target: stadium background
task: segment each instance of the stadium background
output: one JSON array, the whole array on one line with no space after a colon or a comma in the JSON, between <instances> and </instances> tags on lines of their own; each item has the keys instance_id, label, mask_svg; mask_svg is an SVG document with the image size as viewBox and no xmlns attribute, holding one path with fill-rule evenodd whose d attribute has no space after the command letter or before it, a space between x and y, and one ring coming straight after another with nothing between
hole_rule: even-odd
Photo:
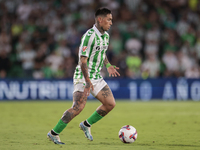
<instances>
[{"instance_id":1,"label":"stadium background","mask_svg":"<svg viewBox=\"0 0 200 150\"><path fill-rule=\"evenodd\" d=\"M101 73L107 80L117 98L128 99L142 99L146 100L153 99L186 99L200 100L200 84L199 80L200 74L200 28L199 24L200 20L200 2L197 0L164 0L160 1L150 0L49 0L0 0L0 17L1 21L0 28L0 99L71 99L70 94L65 94L71 92L73 74L77 61L78 48L80 43L80 39L83 33L94 25L94 13L97 8L102 7L106 7L112 10L113 16L113 25L109 32L111 37L110 44L107 54L111 64L121 67L119 71L121 76L115 79L109 79L105 67ZM59 90L60 82L66 83L68 87L64 87L64 96L61 94L63 90ZM59 92L52 96L51 94L55 89ZM119 87L115 92L116 86Z\"/></svg>"}]
</instances>

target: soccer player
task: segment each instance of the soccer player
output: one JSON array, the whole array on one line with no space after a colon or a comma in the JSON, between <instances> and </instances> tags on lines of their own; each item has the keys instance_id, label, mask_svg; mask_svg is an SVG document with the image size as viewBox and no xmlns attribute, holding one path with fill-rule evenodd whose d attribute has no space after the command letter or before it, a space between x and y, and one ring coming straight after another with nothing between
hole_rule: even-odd
<instances>
[{"instance_id":1,"label":"soccer player","mask_svg":"<svg viewBox=\"0 0 200 150\"><path fill-rule=\"evenodd\" d=\"M119 68L110 64L107 58L106 53L108 48L109 40L109 34L105 31L109 30L112 24L112 15L110 10L106 8L99 8L95 14L95 22L94 26L90 29L82 36L81 43L79 49L79 62L75 70L73 82L74 84L73 99L73 103L72 107L65 111L63 115L56 125L52 130L48 132L47 137L56 144L65 144L60 140L59 135L71 120L81 112L85 106L88 97L90 93L97 99L102 103L91 116L84 121L80 123L79 127L84 133L86 138L93 141L93 136L92 138L90 127L95 123L101 119L111 111L115 106L115 100L111 91L109 87L100 74L100 72L104 63L110 76L115 77L120 76L117 70Z\"/></svg>"}]
</instances>

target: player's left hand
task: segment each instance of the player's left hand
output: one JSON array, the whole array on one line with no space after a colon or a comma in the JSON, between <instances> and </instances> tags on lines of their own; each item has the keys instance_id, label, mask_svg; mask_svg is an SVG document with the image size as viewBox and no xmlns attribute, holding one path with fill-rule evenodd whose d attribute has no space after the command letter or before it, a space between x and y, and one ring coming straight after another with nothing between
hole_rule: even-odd
<instances>
[{"instance_id":1,"label":"player's left hand","mask_svg":"<svg viewBox=\"0 0 200 150\"><path fill-rule=\"evenodd\" d=\"M119 67L113 66L113 65L107 68L109 75L110 78L111 76L114 77L120 76L119 72L116 70L120 68Z\"/></svg>"}]
</instances>

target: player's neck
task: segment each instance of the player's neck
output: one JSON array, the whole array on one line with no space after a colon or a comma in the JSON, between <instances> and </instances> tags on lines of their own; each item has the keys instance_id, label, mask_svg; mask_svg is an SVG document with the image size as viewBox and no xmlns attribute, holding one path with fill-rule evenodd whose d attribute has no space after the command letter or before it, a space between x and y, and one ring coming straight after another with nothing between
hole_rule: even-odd
<instances>
[{"instance_id":1,"label":"player's neck","mask_svg":"<svg viewBox=\"0 0 200 150\"><path fill-rule=\"evenodd\" d=\"M97 22L95 25L97 29L98 29L101 34L104 34L105 31L103 29Z\"/></svg>"}]
</instances>

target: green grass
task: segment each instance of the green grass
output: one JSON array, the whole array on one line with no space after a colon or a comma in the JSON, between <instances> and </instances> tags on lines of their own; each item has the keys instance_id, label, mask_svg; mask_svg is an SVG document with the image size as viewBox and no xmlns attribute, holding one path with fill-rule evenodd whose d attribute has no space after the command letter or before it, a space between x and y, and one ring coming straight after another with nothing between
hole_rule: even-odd
<instances>
[{"instance_id":1,"label":"green grass","mask_svg":"<svg viewBox=\"0 0 200 150\"><path fill-rule=\"evenodd\" d=\"M187 101L185 102L171 101L167 102L161 101L143 102L117 101L117 105L113 111L99 122L93 125L92 130L94 141L88 141L84 136L81 130L79 130L78 126L80 122L88 117L101 104L96 100L94 101L88 101L84 110L75 118L70 123L60 136L61 140L67 144L65 145L56 145L49 141L46 137L47 132L55 126L65 110L71 106L72 102L70 101L36 101L0 102L0 150L81 150L157 150L200 150L200 102ZM120 141L118 137L118 131L122 126L128 124L134 126L138 132L138 138L133 144L125 144Z\"/></svg>"}]
</instances>

